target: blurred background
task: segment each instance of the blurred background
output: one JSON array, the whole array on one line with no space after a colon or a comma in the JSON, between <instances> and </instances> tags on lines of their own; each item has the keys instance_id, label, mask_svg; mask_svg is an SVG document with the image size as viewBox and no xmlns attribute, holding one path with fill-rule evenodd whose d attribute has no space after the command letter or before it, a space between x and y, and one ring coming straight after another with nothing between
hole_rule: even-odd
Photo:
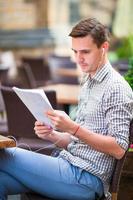
<instances>
[{"instance_id":1,"label":"blurred background","mask_svg":"<svg viewBox=\"0 0 133 200\"><path fill-rule=\"evenodd\" d=\"M6 68L10 67L10 76L14 74L16 70L16 66L26 57L46 57L52 54L63 56L71 56L70 45L70 39L68 35L73 25L77 23L79 20L84 19L90 17L95 17L103 23L108 26L112 34L109 55L110 60L117 69L123 74L127 71L129 61L133 54L133 15L132 11L133 7L133 1L131 0L123 1L125 0L60 0L0 0L0 68Z\"/></svg>"},{"instance_id":2,"label":"blurred background","mask_svg":"<svg viewBox=\"0 0 133 200\"><path fill-rule=\"evenodd\" d=\"M131 0L124 1L124 0L62 0L63 1L57 0L0 0L0 47L1 51L4 50L13 50L15 54L22 55L28 54L35 55L43 55L44 53L48 53L52 51L63 54L68 54L69 50L68 46L69 42L68 34L72 26L80 20L89 17L94 17L98 18L101 22L107 25L112 33L113 37L118 40L128 36L132 34L133 30L132 24L133 20L132 7L133 9L133 1Z\"/></svg>"}]
</instances>

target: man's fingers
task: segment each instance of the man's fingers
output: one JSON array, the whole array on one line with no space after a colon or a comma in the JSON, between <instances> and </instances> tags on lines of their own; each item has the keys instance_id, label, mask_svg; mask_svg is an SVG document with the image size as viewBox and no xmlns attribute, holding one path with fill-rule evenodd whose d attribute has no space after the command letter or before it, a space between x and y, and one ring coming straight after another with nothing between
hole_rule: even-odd
<instances>
[{"instance_id":1,"label":"man's fingers","mask_svg":"<svg viewBox=\"0 0 133 200\"><path fill-rule=\"evenodd\" d=\"M44 123L39 121L35 121L35 126L40 126L44 125Z\"/></svg>"},{"instance_id":2,"label":"man's fingers","mask_svg":"<svg viewBox=\"0 0 133 200\"><path fill-rule=\"evenodd\" d=\"M53 117L51 116L55 117L56 115L56 113L52 110L50 110L46 112L46 115L50 117L50 116Z\"/></svg>"}]
</instances>

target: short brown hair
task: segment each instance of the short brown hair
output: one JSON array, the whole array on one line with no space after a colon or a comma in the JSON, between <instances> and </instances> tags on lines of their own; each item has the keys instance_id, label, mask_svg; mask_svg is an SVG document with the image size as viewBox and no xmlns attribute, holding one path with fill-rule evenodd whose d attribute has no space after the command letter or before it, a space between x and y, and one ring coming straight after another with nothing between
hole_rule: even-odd
<instances>
[{"instance_id":1,"label":"short brown hair","mask_svg":"<svg viewBox=\"0 0 133 200\"><path fill-rule=\"evenodd\" d=\"M90 35L93 39L98 48L101 47L102 44L106 41L110 42L109 41L109 38L110 34L108 28L99 22L97 19L93 18L89 18L81 21L76 25L75 25L69 35L70 36L74 38L80 37L84 37L88 35Z\"/></svg>"}]
</instances>

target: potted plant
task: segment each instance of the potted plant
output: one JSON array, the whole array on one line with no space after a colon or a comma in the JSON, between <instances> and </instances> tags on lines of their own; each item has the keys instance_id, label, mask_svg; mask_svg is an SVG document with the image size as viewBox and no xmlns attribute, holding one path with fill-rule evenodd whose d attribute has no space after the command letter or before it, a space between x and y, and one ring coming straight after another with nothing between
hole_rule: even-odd
<instances>
[{"instance_id":1,"label":"potted plant","mask_svg":"<svg viewBox=\"0 0 133 200\"><path fill-rule=\"evenodd\" d=\"M133 58L132 56L129 60L129 67L127 72L124 77L127 81L133 90Z\"/></svg>"}]
</instances>

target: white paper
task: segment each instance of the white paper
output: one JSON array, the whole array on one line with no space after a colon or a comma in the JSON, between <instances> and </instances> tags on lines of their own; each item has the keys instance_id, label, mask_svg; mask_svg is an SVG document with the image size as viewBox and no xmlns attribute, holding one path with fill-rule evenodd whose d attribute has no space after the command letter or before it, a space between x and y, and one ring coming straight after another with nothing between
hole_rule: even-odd
<instances>
[{"instance_id":1,"label":"white paper","mask_svg":"<svg viewBox=\"0 0 133 200\"><path fill-rule=\"evenodd\" d=\"M46 111L53 109L43 89L22 89L15 87L12 88L19 97L29 110L35 118L37 120L41 122L43 122L47 125L53 127L53 125L51 121L45 114Z\"/></svg>"}]
</instances>

